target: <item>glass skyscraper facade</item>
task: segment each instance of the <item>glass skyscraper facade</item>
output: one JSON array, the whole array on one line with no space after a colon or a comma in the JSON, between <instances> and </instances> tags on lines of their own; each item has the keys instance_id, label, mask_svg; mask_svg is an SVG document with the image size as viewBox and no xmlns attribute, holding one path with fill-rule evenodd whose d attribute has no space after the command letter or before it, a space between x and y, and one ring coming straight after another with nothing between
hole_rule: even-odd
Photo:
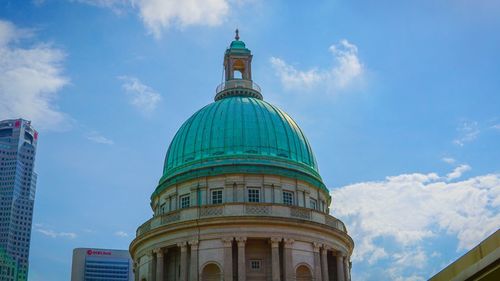
<instances>
[{"instance_id":1,"label":"glass skyscraper facade","mask_svg":"<svg viewBox=\"0 0 500 281\"><path fill-rule=\"evenodd\" d=\"M110 280L119 281L129 281L130 264L128 260L120 259L116 259L102 260L102 258L87 258L85 262L85 281L106 281Z\"/></svg>"},{"instance_id":2,"label":"glass skyscraper facade","mask_svg":"<svg viewBox=\"0 0 500 281\"><path fill-rule=\"evenodd\" d=\"M38 135L29 121L22 119L0 120L0 277L0 281L27 280L32 221L36 186L36 174L34 170L34 165Z\"/></svg>"}]
</instances>

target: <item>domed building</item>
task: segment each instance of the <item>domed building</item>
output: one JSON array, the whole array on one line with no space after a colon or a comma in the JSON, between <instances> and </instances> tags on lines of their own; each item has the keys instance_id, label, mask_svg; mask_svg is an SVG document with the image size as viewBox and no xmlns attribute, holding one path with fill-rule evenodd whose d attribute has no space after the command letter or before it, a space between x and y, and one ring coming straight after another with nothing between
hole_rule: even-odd
<instances>
[{"instance_id":1,"label":"domed building","mask_svg":"<svg viewBox=\"0 0 500 281\"><path fill-rule=\"evenodd\" d=\"M154 216L138 228L136 237L130 245L136 281L210 281L220 280L231 281L260 280L283 281L307 280L324 281L350 281L350 258L354 245L343 223L329 214L330 194L320 175L312 149L302 130L288 114L263 100L260 88L252 81L251 70L252 55L238 35L227 50L224 58L225 82L217 87L215 101L199 110L182 125L171 142L165 159L163 175L150 199Z\"/></svg>"}]
</instances>

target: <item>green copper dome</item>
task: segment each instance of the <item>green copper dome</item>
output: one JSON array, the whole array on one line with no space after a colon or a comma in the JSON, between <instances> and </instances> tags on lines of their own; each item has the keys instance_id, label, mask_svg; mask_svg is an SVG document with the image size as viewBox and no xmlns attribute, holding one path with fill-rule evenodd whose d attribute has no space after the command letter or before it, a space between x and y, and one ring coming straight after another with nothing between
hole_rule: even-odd
<instances>
[{"instance_id":1,"label":"green copper dome","mask_svg":"<svg viewBox=\"0 0 500 281\"><path fill-rule=\"evenodd\" d=\"M163 175L152 197L171 185L202 177L232 174L258 174L275 175L305 181L328 192L320 177L315 159L309 143L301 130L291 117L276 107L262 100L260 87L253 82L251 74L252 54L243 41L239 41L239 33L237 29L235 39L225 51L224 60L225 81L216 88L215 102L208 105L198 111L183 124L174 137L169 147L165 160ZM238 72L242 75L238 79L234 72Z\"/></svg>"},{"instance_id":2,"label":"green copper dome","mask_svg":"<svg viewBox=\"0 0 500 281\"><path fill-rule=\"evenodd\" d=\"M184 123L176 134L171 143L165 159L163 176L155 193L174 183L202 176L237 173L275 174L305 180L317 186L324 188L311 147L302 131L290 116L276 107L260 99L246 96L231 96L217 101L206 106L197 112Z\"/></svg>"}]
</instances>

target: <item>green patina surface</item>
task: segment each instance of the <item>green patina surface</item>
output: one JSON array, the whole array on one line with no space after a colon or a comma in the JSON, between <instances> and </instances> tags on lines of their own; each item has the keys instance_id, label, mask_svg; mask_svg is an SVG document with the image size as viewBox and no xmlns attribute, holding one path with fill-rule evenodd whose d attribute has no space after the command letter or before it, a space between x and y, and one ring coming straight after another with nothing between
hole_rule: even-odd
<instances>
[{"instance_id":1,"label":"green patina surface","mask_svg":"<svg viewBox=\"0 0 500 281\"><path fill-rule=\"evenodd\" d=\"M210 104L198 111L183 124L172 141L169 148L165 159L163 176L153 196L170 185L200 177L236 173L275 174L303 180L326 190L318 171L317 165L310 145L302 131L290 116L276 107L262 100L244 96L231 96Z\"/></svg>"},{"instance_id":2,"label":"green patina surface","mask_svg":"<svg viewBox=\"0 0 500 281\"><path fill-rule=\"evenodd\" d=\"M246 46L244 42L239 40L235 40L231 42L230 46L226 51L226 53L245 53L249 53L251 52L250 50L246 48Z\"/></svg>"}]
</instances>

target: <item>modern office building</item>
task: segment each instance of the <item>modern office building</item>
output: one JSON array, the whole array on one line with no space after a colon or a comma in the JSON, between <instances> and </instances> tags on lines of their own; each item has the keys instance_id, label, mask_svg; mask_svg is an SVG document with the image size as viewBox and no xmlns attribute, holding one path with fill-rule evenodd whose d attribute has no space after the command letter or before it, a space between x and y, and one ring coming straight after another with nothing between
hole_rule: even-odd
<instances>
[{"instance_id":1,"label":"modern office building","mask_svg":"<svg viewBox=\"0 0 500 281\"><path fill-rule=\"evenodd\" d=\"M29 121L21 119L0 121L0 280L27 280L32 221L36 184L36 174L34 170L34 166L38 135Z\"/></svg>"},{"instance_id":2,"label":"modern office building","mask_svg":"<svg viewBox=\"0 0 500 281\"><path fill-rule=\"evenodd\" d=\"M73 250L72 266L71 281L132 281L133 279L132 261L129 252L126 250L102 249L81 248L77 248Z\"/></svg>"},{"instance_id":3,"label":"modern office building","mask_svg":"<svg viewBox=\"0 0 500 281\"><path fill-rule=\"evenodd\" d=\"M215 101L199 110L182 125L170 143L164 163L163 175L151 197L152 218L138 228L136 237L129 246L134 263L136 281L221 281L271 280L276 281L350 281L351 257L354 244L345 227L344 223L330 214L331 196L320 175L312 149L302 130L288 114L264 100L258 85L253 82L251 68L252 54L236 33L235 39L226 50L224 58L225 81L216 88Z\"/></svg>"}]
</instances>

